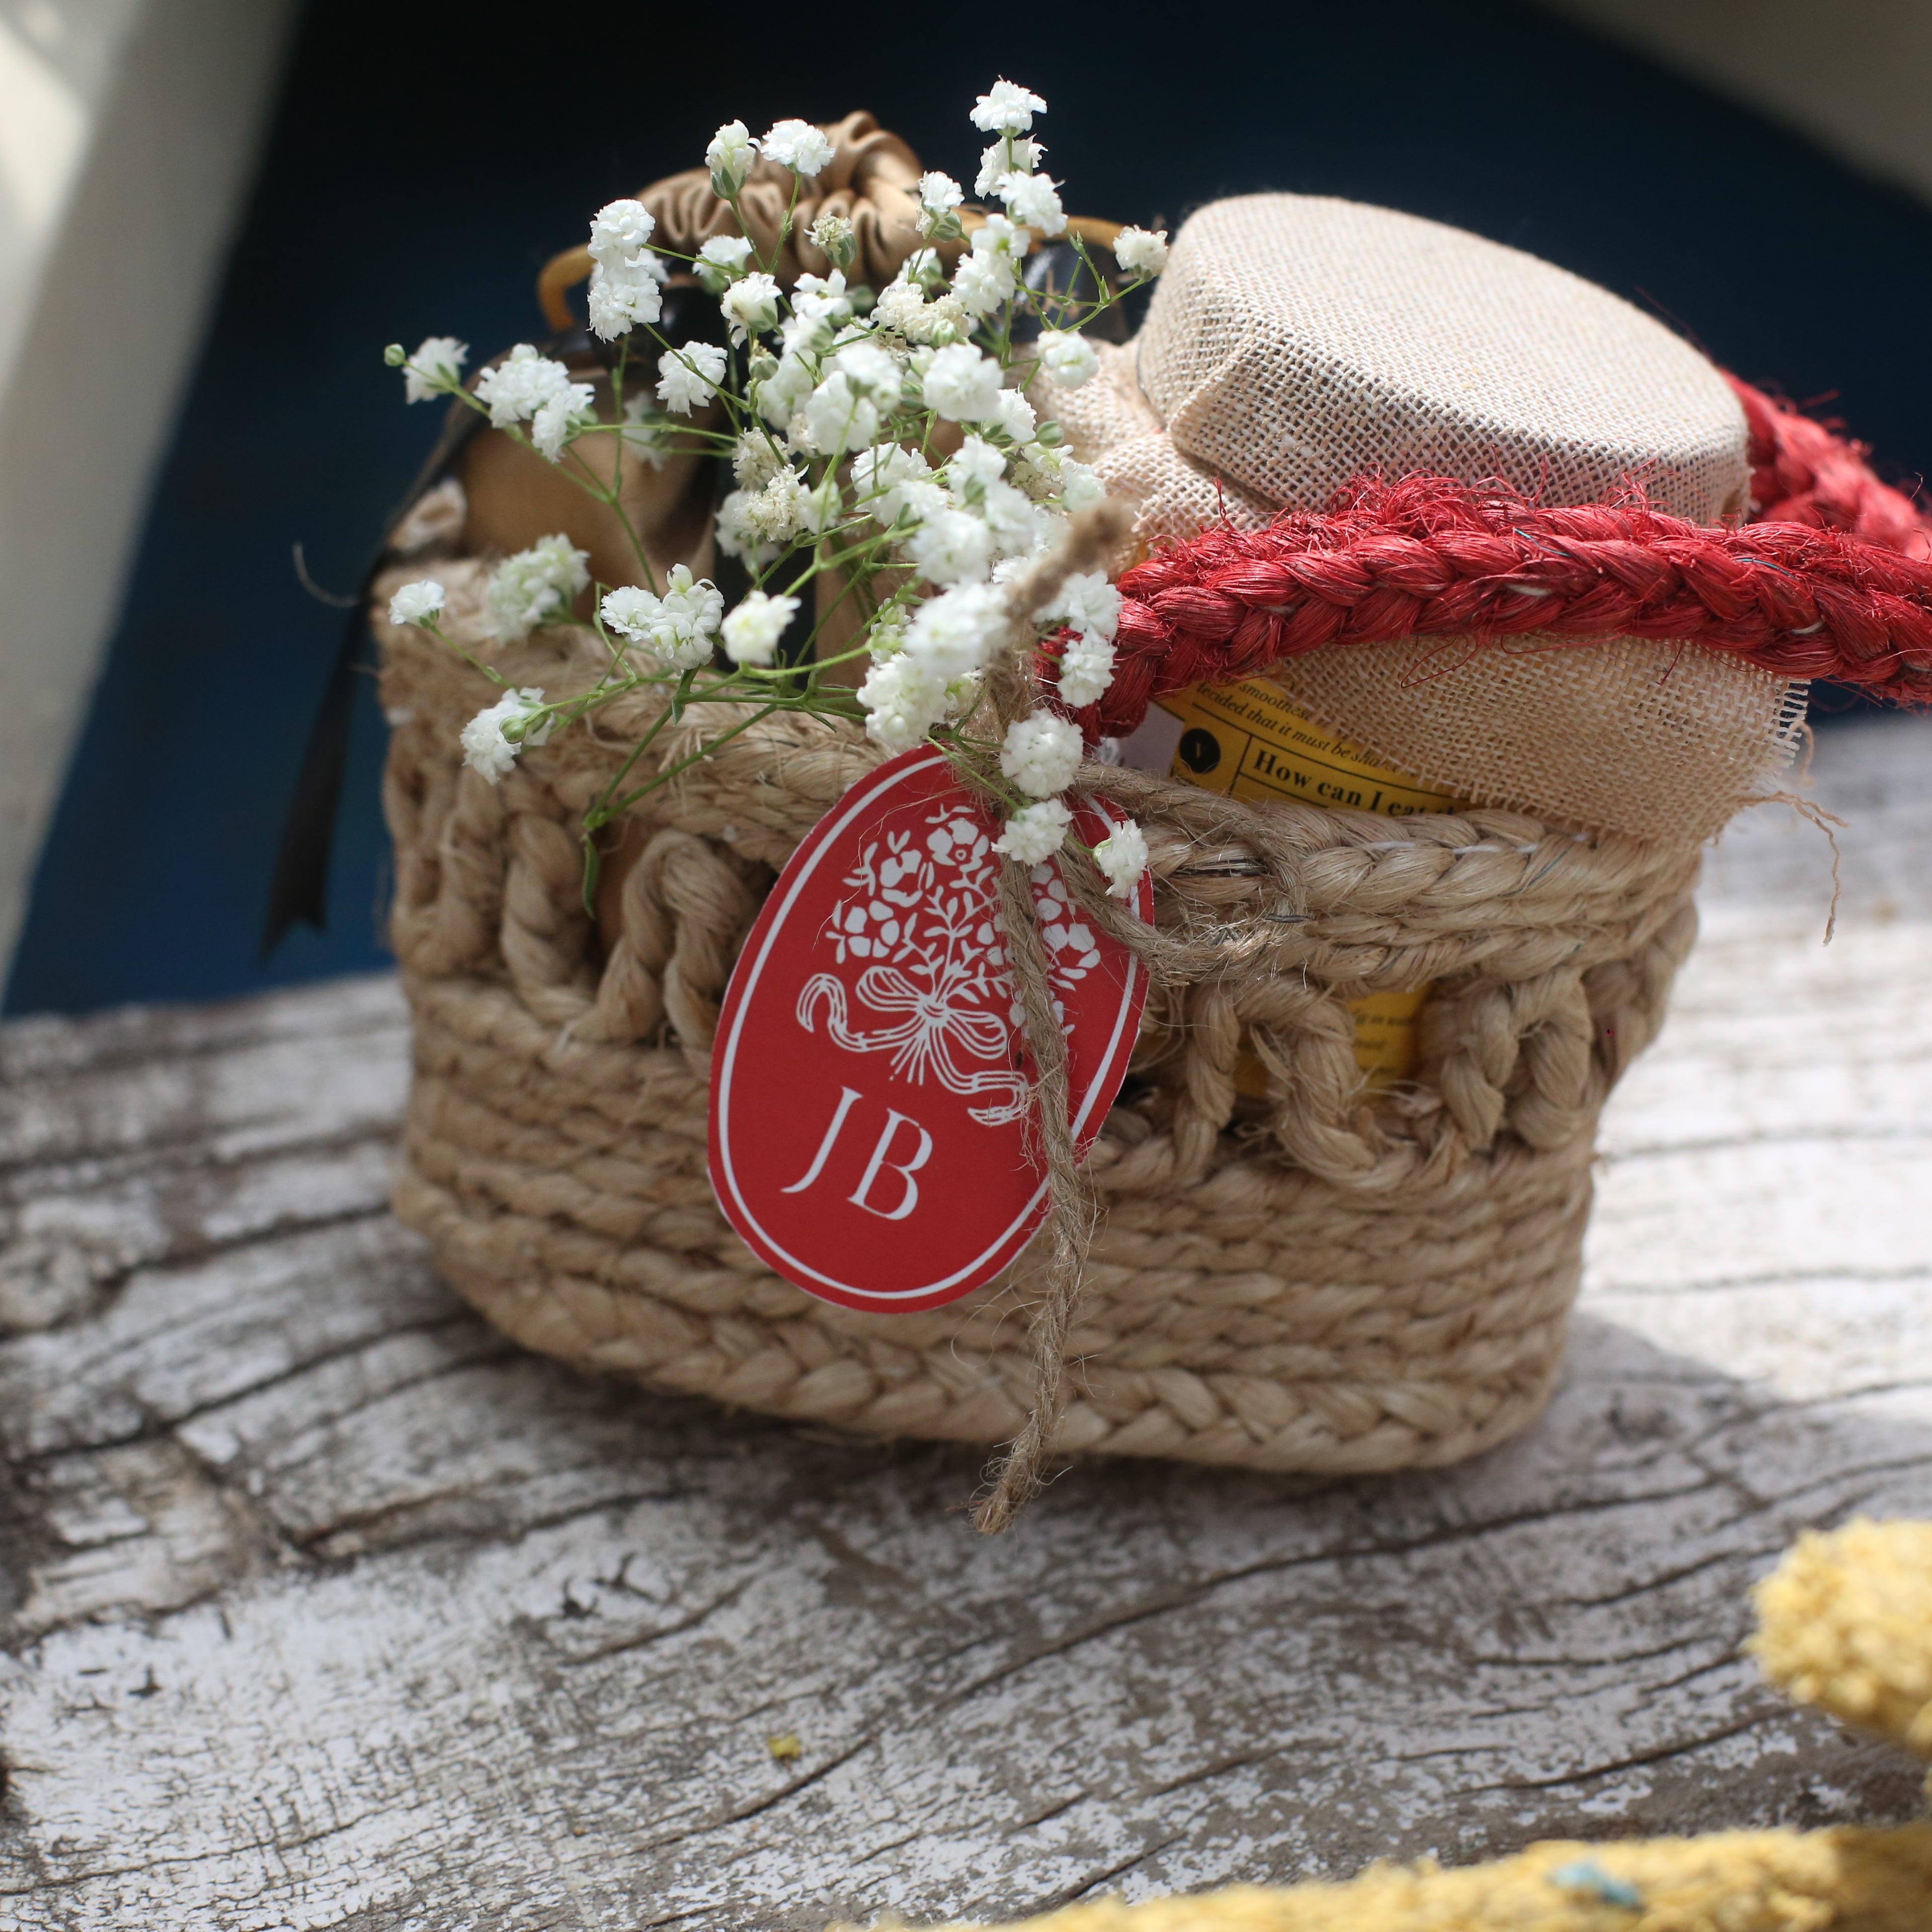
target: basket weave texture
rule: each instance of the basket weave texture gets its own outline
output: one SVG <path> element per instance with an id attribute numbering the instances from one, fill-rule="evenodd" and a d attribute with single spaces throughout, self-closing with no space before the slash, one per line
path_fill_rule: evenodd
<path id="1" fill-rule="evenodd" d="M 1117 799 L 1147 827 L 1160 928 L 1186 938 L 1202 970 L 1152 999 L 1133 1071 L 1088 1165 L 1103 1208 L 1071 1342 L 1082 1360 L 1057 1447 L 1286 1470 L 1362 1472 L 1455 1461 L 1520 1430 L 1547 1400 L 1577 1285 L 1597 1116 L 1611 1085 L 1660 1026 L 1671 979 L 1694 938 L 1696 851 L 1580 838 L 1498 810 L 1401 820 L 1290 806 L 1256 808 L 1136 772 L 1089 766 L 1082 782 Z M 724 1222 L 706 1177 L 709 1048 L 731 964 L 777 867 L 877 754 L 854 732 L 803 719 L 772 719 L 632 809 L 591 920 L 581 902 L 580 817 L 652 714 L 642 694 L 539 750 L 494 788 L 459 762 L 457 735 L 488 689 L 435 640 L 382 622 L 387 596 L 420 562 L 379 584 L 376 622 L 394 731 L 385 790 L 398 868 L 392 932 L 416 1020 L 416 1072 L 396 1204 L 465 1297 L 521 1342 L 581 1366 L 856 1432 L 995 1444 L 1018 1430 L 1036 1387 L 1027 1334 L 1028 1264 L 956 1303 L 928 1312 L 869 1315 L 823 1304 L 768 1272 Z M 568 631 L 495 646 L 479 613 L 486 567 L 459 557 L 427 566 L 448 589 L 446 629 L 511 680 L 560 695 L 589 684 L 595 667 Z M 1358 1088 L 1348 999 L 1433 982 L 1418 1080 L 1372 1100 Z M 1270 1070 L 1267 1102 L 1238 1100 L 1233 1076 L 1244 1034 Z M 692 744 L 665 733 L 668 760 Z"/>

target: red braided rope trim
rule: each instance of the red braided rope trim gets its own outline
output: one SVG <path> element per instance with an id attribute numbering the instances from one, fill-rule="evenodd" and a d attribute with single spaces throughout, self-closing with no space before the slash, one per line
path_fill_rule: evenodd
<path id="1" fill-rule="evenodd" d="M 1728 374 L 1726 378 L 1745 412 L 1754 521 L 1790 522 L 1839 531 L 1900 554 L 1922 560 L 1932 556 L 1932 522 L 1909 496 L 1880 481 L 1868 466 L 1870 446 L 1834 435 L 1830 425 L 1802 416 L 1789 402 L 1778 400 Z"/>
<path id="2" fill-rule="evenodd" d="M 1784 677 L 1834 679 L 1898 702 L 1932 704 L 1932 562 L 1839 532 L 1784 521 L 1715 530 L 1651 510 L 1641 500 L 1578 507 L 1542 507 L 1497 486 L 1472 488 L 1440 476 L 1353 484 L 1328 512 L 1286 513 L 1264 531 L 1213 527 L 1126 572 L 1113 685 L 1081 722 L 1096 734 L 1123 736 L 1139 724 L 1150 699 L 1202 682 L 1228 682 L 1321 646 L 1442 635 L 1487 644 L 1533 632 L 1564 644 L 1620 636 L 1689 641 L 1739 656 Z"/>

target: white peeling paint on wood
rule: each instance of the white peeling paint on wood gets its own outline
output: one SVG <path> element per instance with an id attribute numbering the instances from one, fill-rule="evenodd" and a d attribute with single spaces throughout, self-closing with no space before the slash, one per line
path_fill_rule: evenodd
<path id="1" fill-rule="evenodd" d="M 1780 1703 L 1738 1655 L 1748 1583 L 1804 1524 L 1932 1510 L 1932 1247 L 1913 1209 L 1932 1183 L 1931 873 L 1915 806 L 1923 730 L 1887 720 L 1826 739 L 1824 794 L 1862 788 L 1838 939 L 1818 946 L 1828 862 L 1770 818 L 1726 839 L 1706 892 L 1706 930 L 1664 1037 L 1613 1103 L 1585 1300 L 1564 1388 L 1538 1429 L 1461 1470 L 1325 1485 L 1153 1465 L 1076 1467 L 1004 1541 L 976 1539 L 958 1511 L 976 1468 L 955 1450 L 854 1444 L 585 1379 L 513 1351 L 459 1307 L 382 1206 L 406 1050 L 395 988 L 365 981 L 220 1010 L 20 1024 L 0 1040 L 0 1437 L 6 1472 L 0 1570 L 13 1658 L 0 1681 L 0 1928 L 815 1928 L 836 1917 L 1007 1915 L 1109 1887 L 1130 1894 L 1352 1870 L 1381 1854 L 1472 1859 L 1540 1836 L 1904 1816 L 1916 1802 L 1910 1769 Z M 803 1755 L 775 1761 L 767 1738 L 790 1731 Z"/>

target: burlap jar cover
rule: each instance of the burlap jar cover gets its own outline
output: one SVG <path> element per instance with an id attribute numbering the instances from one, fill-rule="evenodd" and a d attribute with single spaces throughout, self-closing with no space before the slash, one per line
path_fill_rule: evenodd
<path id="1" fill-rule="evenodd" d="M 1118 800 L 1145 824 L 1168 970 L 1154 997 L 1132 1072 L 1088 1164 L 1102 1211 L 1069 1346 L 1081 1364 L 1054 1442 L 1058 1448 L 1336 1473 L 1448 1462 L 1500 1442 L 1538 1413 L 1557 1374 L 1588 1210 L 1595 1119 L 1610 1088 L 1660 1025 L 1672 976 L 1693 940 L 1698 844 L 1786 748 L 1791 706 L 1786 681 L 1712 655 L 1675 742 L 1633 737 L 1666 764 L 1700 745 L 1717 750 L 1672 824 L 1594 830 L 1567 793 L 1540 819 L 1498 807 L 1404 820 L 1214 796 L 1135 770 L 1090 765 L 1082 784 Z M 650 719 L 645 699 L 524 758 L 496 788 L 459 764 L 457 734 L 478 702 L 476 675 L 431 638 L 377 618 L 393 736 L 385 796 L 398 858 L 393 934 L 416 1020 L 416 1071 L 396 1203 L 464 1294 L 519 1341 L 581 1366 L 853 1431 L 997 1444 L 1018 1430 L 1036 1390 L 1027 1339 L 1029 1268 L 932 1312 L 868 1315 L 821 1303 L 764 1270 L 726 1226 L 706 1178 L 708 1050 L 734 955 L 777 868 L 877 754 L 854 730 L 775 719 L 633 808 L 593 922 L 581 905 L 580 815 Z M 1432 340 L 1359 273 L 1360 301 L 1295 304 L 1291 250 L 1257 283 L 1216 252 L 1257 249 L 1252 204 L 1210 207 L 1184 231 L 1137 358 L 1143 383 L 1160 332 L 1211 349 L 1217 286 L 1280 325 L 1273 335 L 1244 315 L 1226 356 L 1162 416 L 1135 380 L 1132 348 L 1066 410 L 1069 430 L 1149 517 L 1175 476 L 1259 518 L 1382 458 L 1593 496 L 1635 475 L 1686 513 L 1714 518 L 1744 488 L 1744 423 L 1718 374 L 1647 320 L 1559 272 L 1446 230 L 1428 302 L 1448 320 Z M 449 589 L 448 632 L 515 682 L 568 693 L 597 675 L 580 634 L 560 629 L 496 647 L 480 605 L 488 562 L 418 520 L 418 554 L 377 589 L 432 571 Z M 1348 1000 L 1430 983 L 1418 1078 L 1372 1096 L 1359 1083 Z M 1390 273 L 1425 224 L 1350 209 L 1345 248 Z M 1412 720 L 1430 692 L 1341 651 L 1335 677 Z M 1540 688 L 1534 656 L 1506 660 L 1547 729 L 1563 728 L 1582 652 Z M 1245 1035 L 1270 1070 L 1266 1101 L 1238 1102 L 1234 1062 Z M 1304 701 L 1370 743 L 1376 735 L 1311 678 Z M 1588 788 L 1592 751 L 1572 735 L 1557 766 Z M 1301 452 L 1307 480 L 1284 484 L 1268 464 Z M 1522 365 L 1523 289 L 1542 336 Z M 1288 218 L 1344 207 L 1264 197 Z M 1094 427 L 1105 410 L 1141 432 L 1138 442 Z M 1444 773 L 1468 796 L 1486 795 L 1483 772 Z M 1461 308 L 1440 270 L 1463 250 Z M 1354 402 L 1336 409 L 1335 371 L 1354 370 Z M 1617 686 L 1655 708 L 1643 678 Z"/>

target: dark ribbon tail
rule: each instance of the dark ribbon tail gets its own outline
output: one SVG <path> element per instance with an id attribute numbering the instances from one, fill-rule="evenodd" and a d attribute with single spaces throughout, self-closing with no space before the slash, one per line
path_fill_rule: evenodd
<path id="1" fill-rule="evenodd" d="M 333 664 L 312 724 L 305 753 L 285 818 L 268 900 L 258 958 L 264 963 L 274 954 L 297 922 L 326 929 L 327 895 L 337 820 L 345 778 L 358 672 L 366 662 L 371 639 L 368 608 L 368 585 L 374 574 L 373 566 L 365 576 L 355 605 L 346 614 Z"/>
<path id="2" fill-rule="evenodd" d="M 368 660 L 370 644 L 369 603 L 374 581 L 388 554 L 389 535 L 428 490 L 446 474 L 481 426 L 482 418 L 458 400 L 452 400 L 436 444 L 421 466 L 401 506 L 387 521 L 383 538 L 361 576 L 354 604 L 346 612 L 329 677 L 314 719 L 302 764 L 284 820 L 268 895 L 258 958 L 266 963 L 298 922 L 326 931 L 328 879 L 353 718 L 357 674 Z"/>

